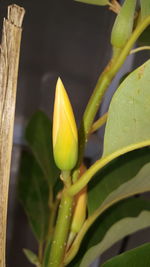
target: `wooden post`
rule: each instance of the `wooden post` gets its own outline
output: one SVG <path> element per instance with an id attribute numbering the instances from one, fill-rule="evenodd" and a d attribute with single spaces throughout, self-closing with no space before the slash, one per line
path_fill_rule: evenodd
<path id="1" fill-rule="evenodd" d="M 22 30 L 21 28 L 24 15 L 25 12 L 24 9 L 16 5 L 9 5 L 8 10 L 7 19 L 4 19 L 2 33 L 2 40 L 0 48 L 0 267 L 5 267 L 5 256 L 6 236 L 7 214 L 8 191 L 9 183 L 10 170 L 11 156 L 13 135 L 14 119 L 16 97 L 16 93 L 18 72 L 18 68 L 20 49 L 21 36 Z"/>

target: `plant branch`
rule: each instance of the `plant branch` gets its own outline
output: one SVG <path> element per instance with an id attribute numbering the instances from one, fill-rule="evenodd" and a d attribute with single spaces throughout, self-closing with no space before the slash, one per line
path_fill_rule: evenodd
<path id="1" fill-rule="evenodd" d="M 112 1 L 108 3 L 109 7 L 110 10 L 117 14 L 120 12 L 121 6 L 118 2 L 117 0 L 112 0 Z"/>
<path id="2" fill-rule="evenodd" d="M 5 253 L 6 233 L 6 229 L 7 221 L 6 223 L 7 212 L 8 192 L 10 171 L 10 167 L 12 146 L 12 142 L 14 122 L 14 118 L 16 97 L 18 70 L 21 36 L 22 31 L 21 27 L 25 11 L 24 9 L 16 5 L 12 5 L 8 7 L 8 18 L 4 20 L 3 25 L 2 36 L 2 40 L 0 52 L 0 266 L 5 267 Z"/>
<path id="3" fill-rule="evenodd" d="M 72 214 L 73 199 L 74 198 L 68 195 L 66 190 L 64 190 L 63 194 L 62 192 L 62 197 L 59 209 L 59 211 L 56 225 L 53 239 L 52 244 L 49 262 L 48 265 L 48 267 L 59 267 L 63 266 L 63 263 L 66 246 L 67 242 L 67 238 L 68 236 L 70 223 Z"/>
<path id="4" fill-rule="evenodd" d="M 102 101 L 102 99 L 106 91 L 112 80 L 125 61 L 127 56 L 129 55 L 130 51 L 133 46 L 135 42 L 141 34 L 150 23 L 150 16 L 149 16 L 143 20 L 136 28 L 127 42 L 124 48 L 116 53 L 114 55 L 100 76 L 97 82 L 96 86 L 85 110 L 83 117 L 82 124 L 79 131 L 79 154 L 78 163 L 76 168 L 74 171 L 73 175 L 73 179 L 74 183 L 78 178 L 79 172 L 79 167 L 82 161 L 85 144 L 87 141 L 90 130 L 96 114 Z"/>
<path id="5" fill-rule="evenodd" d="M 98 110 L 103 96 L 108 86 L 112 80 L 115 75 L 121 67 L 129 53 L 136 40 L 137 40 L 140 35 L 144 30 L 150 23 L 150 16 L 149 16 L 137 27 L 126 44 L 125 46 L 119 54 L 120 55 L 114 56 L 98 80 L 96 87 L 90 99 L 85 111 L 83 119 L 85 136 L 88 136 L 91 126 L 91 125 Z"/>
<path id="6" fill-rule="evenodd" d="M 141 51 L 146 50 L 150 50 L 150 46 L 142 46 L 131 50 L 130 53 L 131 54 Z"/>
<path id="7" fill-rule="evenodd" d="M 64 189 L 62 193 L 61 200 L 59 208 L 57 220 L 52 242 L 49 260 L 48 267 L 59 267 L 64 266 L 63 261 L 65 256 L 65 252 L 67 244 L 67 240 L 69 232 L 70 222 L 71 222 L 72 212 L 73 200 L 74 198 L 67 193 L 67 188 L 69 188 L 71 184 L 71 180 L 70 173 L 69 171 L 62 171 L 60 177 L 64 183 Z"/>
<path id="8" fill-rule="evenodd" d="M 43 242 L 39 242 L 38 251 L 38 258 L 40 263 L 42 263 L 43 255 Z"/>
<path id="9" fill-rule="evenodd" d="M 102 116 L 98 119 L 98 120 L 94 122 L 91 129 L 90 134 L 94 132 L 104 125 L 106 123 L 108 115 L 108 112 L 107 112 Z"/>

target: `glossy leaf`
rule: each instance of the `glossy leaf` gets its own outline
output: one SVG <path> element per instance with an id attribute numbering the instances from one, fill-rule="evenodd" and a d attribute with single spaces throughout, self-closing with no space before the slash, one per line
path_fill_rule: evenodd
<path id="1" fill-rule="evenodd" d="M 142 33 L 138 40 L 137 39 L 138 46 L 150 46 L 150 26 L 148 26 L 146 30 Z M 150 53 L 149 49 L 148 51 L 147 49 L 147 54 L 149 52 Z"/>
<path id="2" fill-rule="evenodd" d="M 88 210 L 90 216 L 102 203 L 111 192 L 115 190 L 122 184 L 128 181 L 135 176 L 142 167 L 144 165 L 148 162 L 150 162 L 150 149 L 148 148 L 144 148 L 136 151 L 133 151 L 122 156 L 116 159 L 108 165 L 94 177 L 93 178 L 89 184 L 88 199 Z"/>
<path id="3" fill-rule="evenodd" d="M 80 2 L 93 5 L 103 6 L 108 5 L 109 1 L 110 0 L 75 0 L 76 2 Z"/>
<path id="4" fill-rule="evenodd" d="M 52 125 L 50 121 L 46 115 L 42 112 L 38 110 L 33 116 L 29 122 L 26 129 L 26 139 L 32 151 L 36 158 L 44 173 L 44 174 L 50 185 L 55 183 L 56 180 L 58 176 L 59 172 L 55 164 L 53 156 L 52 139 Z"/>
<path id="5" fill-rule="evenodd" d="M 142 199 L 143 198 L 134 198 L 130 199 L 124 200 L 110 208 L 98 218 L 88 231 L 80 247 L 79 253 L 77 255 L 74 260 L 70 263 L 69 267 L 78 267 L 85 253 L 90 247 L 94 246 L 102 240 L 111 226 L 115 224 L 117 222 L 121 220 L 126 217 L 134 217 L 138 216 L 140 212 L 144 210 L 149 210 L 150 212 L 150 202 Z"/>
<path id="6" fill-rule="evenodd" d="M 148 211 L 142 211 L 137 217 L 133 218 L 128 217 L 123 219 L 116 223 L 110 228 L 101 242 L 95 246 L 89 249 L 83 258 L 82 263 L 81 261 L 80 267 L 87 267 L 99 256 L 105 251 L 109 248 L 115 243 L 124 237 L 144 228 L 149 227 L 150 223 L 150 212 Z"/>
<path id="7" fill-rule="evenodd" d="M 150 171 L 150 163 L 147 163 L 138 173 L 135 177 L 125 183 L 124 183 L 117 188 L 108 195 L 100 206 L 87 220 L 86 225 L 88 225 L 88 229 L 87 227 L 85 232 L 84 230 L 84 236 L 90 227 L 96 220 L 99 216 L 103 214 L 106 210 L 115 204 L 124 199 L 147 191 L 150 191 L 150 181 L 149 177 Z M 76 247 L 76 248 L 80 246 L 81 243 L 83 238 L 82 235 L 82 229 L 78 236 Z M 101 222 L 100 225 L 101 227 Z M 76 249 L 76 251 L 75 254 L 77 251 Z M 81 239 L 80 237 L 81 235 Z"/>
<path id="8" fill-rule="evenodd" d="M 104 152 L 103 156 L 107 156 L 115 152 L 117 157 L 119 153 L 118 151 L 122 151 L 124 153 L 135 149 L 135 147 L 142 147 L 150 144 L 150 125 L 149 121 L 150 113 L 150 92 L 149 87 L 150 81 L 149 77 L 150 69 L 150 59 L 147 62 L 138 68 L 129 75 L 123 82 L 119 87 L 113 97 L 111 102 L 108 114 L 108 118 L 106 126 L 104 141 Z"/>
<path id="9" fill-rule="evenodd" d="M 44 177 L 43 173 L 40 167 L 32 155 L 28 152 L 24 152 L 22 156 L 20 171 L 19 178 L 19 185 L 18 190 L 19 198 L 24 208 L 31 226 L 34 234 L 38 241 L 42 241 L 45 240 L 48 228 L 49 214 L 48 199 L 49 201 L 49 187 L 47 182 L 44 178 Z"/>
<path id="10" fill-rule="evenodd" d="M 150 191 L 150 181 L 149 177 L 150 171 L 150 163 L 147 163 L 138 173 L 135 177 L 119 186 L 116 190 L 112 191 L 103 202 L 97 210 L 96 210 L 99 215 L 103 213 L 107 208 L 111 206 L 115 203 L 119 202 L 119 201 L 131 196 L 145 192 L 146 192 Z"/>
<path id="11" fill-rule="evenodd" d="M 131 267 L 135 266 L 142 267 L 146 267 L 150 266 L 150 243 L 148 243 L 141 246 L 126 252 L 113 258 L 102 265 L 102 267 L 127 267 L 125 266 Z"/>
<path id="12" fill-rule="evenodd" d="M 37 255 L 30 250 L 26 249 L 23 249 L 23 251 L 27 258 L 30 262 L 31 263 L 37 267 L 41 267 L 41 265 L 38 259 Z"/>

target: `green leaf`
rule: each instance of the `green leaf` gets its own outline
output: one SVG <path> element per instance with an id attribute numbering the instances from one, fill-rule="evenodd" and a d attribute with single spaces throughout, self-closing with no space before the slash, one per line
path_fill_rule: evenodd
<path id="1" fill-rule="evenodd" d="M 109 0 L 75 0 L 76 2 L 80 2 L 93 5 L 104 6 L 109 4 Z"/>
<path id="2" fill-rule="evenodd" d="M 23 249 L 23 251 L 27 258 L 30 262 L 31 263 L 35 265 L 37 267 L 41 267 L 41 265 L 38 259 L 37 255 L 30 250 L 26 249 Z"/>
<path id="3" fill-rule="evenodd" d="M 111 226 L 122 219 L 126 217 L 134 217 L 138 216 L 141 211 L 146 210 L 150 211 L 150 201 L 148 201 L 141 198 L 143 197 L 140 197 L 136 198 L 132 198 L 124 200 L 118 203 L 107 210 L 97 219 L 95 223 L 91 228 L 88 234 L 88 237 L 92 232 L 91 239 L 89 239 L 88 247 L 94 246 L 95 245 L 102 240 Z"/>
<path id="4" fill-rule="evenodd" d="M 112 191 L 106 198 L 101 205 L 97 210 L 100 214 L 115 203 L 119 202 L 119 201 L 124 199 L 141 193 L 150 191 L 150 181 L 149 177 L 150 171 L 150 163 L 147 163 L 138 173 L 135 177 L 119 186 L 116 190 Z"/>
<path id="5" fill-rule="evenodd" d="M 146 267 L 150 266 L 150 243 L 148 243 L 141 246 L 126 252 L 120 255 L 113 258 L 102 265 L 102 267 L 127 267 L 125 266 L 131 267 L 135 266 L 142 267 Z"/>
<path id="6" fill-rule="evenodd" d="M 141 20 L 145 19 L 146 17 L 150 16 L 150 1 L 148 0 L 140 0 L 141 6 Z"/>
<path id="7" fill-rule="evenodd" d="M 139 171 L 146 163 L 150 162 L 150 149 L 148 148 L 144 148 L 136 151 L 133 151 L 122 156 L 116 159 L 99 172 L 97 175 L 95 175 L 89 184 L 88 189 L 89 189 L 88 194 L 88 210 L 90 216 L 102 203 L 111 192 L 115 190 L 122 184 L 128 181 L 136 175 Z"/>
<path id="8" fill-rule="evenodd" d="M 141 34 L 138 40 L 137 39 L 138 46 L 150 46 L 150 26 L 148 26 L 145 31 Z M 149 50 L 146 51 L 149 52 Z"/>
<path id="9" fill-rule="evenodd" d="M 59 174 L 59 172 L 55 164 L 53 156 L 52 139 L 52 125 L 50 121 L 46 115 L 42 112 L 38 110 L 33 116 L 29 122 L 26 129 L 26 139 L 31 149 L 43 171 L 47 180 L 48 180 L 49 184 L 54 184 Z"/>
<path id="10" fill-rule="evenodd" d="M 150 145 L 150 125 L 149 121 L 150 113 L 150 92 L 149 88 L 150 84 L 149 76 L 150 70 L 150 59 L 147 62 L 138 68 L 127 77 L 119 87 L 113 97 L 110 106 L 108 114 L 108 118 L 106 126 L 104 141 L 104 152 L 103 156 L 107 156 L 115 152 L 116 153 L 115 157 L 126 152 L 148 145 Z"/>
<path id="11" fill-rule="evenodd" d="M 98 218 L 88 231 L 80 247 L 79 253 L 77 255 L 74 260 L 70 263 L 69 267 L 78 267 L 85 253 L 90 247 L 94 246 L 102 240 L 111 226 L 115 224 L 117 222 L 126 217 L 136 217 L 144 210 L 149 210 L 150 212 L 150 202 L 145 200 L 141 198 L 133 198 L 125 200 L 124 200 L 118 203 L 110 208 Z"/>
<path id="12" fill-rule="evenodd" d="M 90 227 L 96 220 L 99 216 L 103 214 L 106 210 L 115 204 L 124 199 L 141 193 L 150 191 L 150 181 L 149 177 L 150 171 L 150 163 L 147 163 L 138 173 L 135 177 L 123 184 L 109 194 L 102 203 L 99 208 L 94 211 L 91 216 L 89 216 L 78 235 L 78 237 L 74 243 L 74 246 L 71 248 L 69 253 L 73 256 L 75 256 L 85 235 Z"/>
<path id="13" fill-rule="evenodd" d="M 101 242 L 95 246 L 89 249 L 83 258 L 82 263 L 81 261 L 80 267 L 87 267 L 98 257 L 105 251 L 109 248 L 115 243 L 124 237 L 144 228 L 149 227 L 150 223 L 150 212 L 148 211 L 143 211 L 135 218 L 125 218 L 116 223 L 110 228 Z"/>
<path id="14" fill-rule="evenodd" d="M 19 178 L 18 191 L 19 198 L 23 206 L 28 217 L 28 219 L 32 228 L 32 230 L 36 238 L 39 242 L 45 240 L 48 229 L 49 215 L 50 211 L 49 210 L 48 204 L 49 198 L 49 187 L 47 182 L 44 178 L 43 173 L 40 167 L 36 161 L 33 155 L 32 155 L 28 152 L 24 152 L 22 156 L 20 170 Z"/>

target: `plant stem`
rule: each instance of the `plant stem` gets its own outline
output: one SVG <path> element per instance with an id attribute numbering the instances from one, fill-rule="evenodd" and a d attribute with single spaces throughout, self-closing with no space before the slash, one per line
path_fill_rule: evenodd
<path id="1" fill-rule="evenodd" d="M 49 200 L 48 202 L 50 209 L 53 204 L 53 188 L 51 184 L 49 187 Z"/>
<path id="2" fill-rule="evenodd" d="M 144 30 L 150 23 L 150 16 L 149 16 L 137 27 L 124 47 L 121 52 L 112 59 L 100 77 L 96 85 L 96 87 L 90 99 L 85 111 L 83 119 L 84 123 L 84 129 L 86 136 L 87 136 L 91 127 L 91 125 L 97 112 L 103 96 L 108 86 L 112 80 L 115 75 L 118 71 L 124 62 L 130 51 L 135 42 Z"/>
<path id="3" fill-rule="evenodd" d="M 69 228 L 71 220 L 72 212 L 73 201 L 73 197 L 69 195 L 67 189 L 71 186 L 71 182 L 70 171 L 62 171 L 60 177 L 64 183 L 64 189 L 62 193 L 61 201 L 59 207 L 58 215 L 52 243 L 51 248 L 49 260 L 48 267 L 59 267 L 63 266 L 63 261 L 65 256 L 65 252 L 67 243 L 67 240 L 69 232 Z"/>
<path id="4" fill-rule="evenodd" d="M 38 251 L 38 258 L 40 263 L 42 263 L 43 255 L 43 242 L 39 242 Z"/>
<path id="5" fill-rule="evenodd" d="M 77 166 L 73 174 L 73 181 L 76 181 L 78 178 L 78 169 L 82 161 L 85 144 L 87 142 L 88 136 L 90 132 L 93 121 L 101 103 L 104 95 L 113 78 L 114 78 L 116 74 L 123 64 L 131 49 L 135 42 L 141 34 L 150 23 L 150 16 L 146 18 L 136 27 L 136 28 L 127 42 L 125 46 L 122 50 L 115 54 L 106 67 L 100 76 L 97 82 L 96 86 L 90 99 L 87 106 L 83 116 L 82 124 L 79 131 L 79 158 Z"/>
<path id="6" fill-rule="evenodd" d="M 98 119 L 98 120 L 94 122 L 91 129 L 90 134 L 94 132 L 104 125 L 106 123 L 108 115 L 108 112 L 107 112 L 102 116 Z"/>
<path id="7" fill-rule="evenodd" d="M 61 176 L 60 176 L 66 187 L 69 187 L 71 184 L 70 171 L 62 171 L 61 174 Z"/>
<path id="8" fill-rule="evenodd" d="M 130 53 L 131 54 L 145 50 L 150 50 L 150 46 L 140 46 L 142 47 L 138 47 L 136 48 L 131 50 Z"/>
<path id="9" fill-rule="evenodd" d="M 109 7 L 109 9 L 113 11 L 114 13 L 118 14 L 120 12 L 121 6 L 118 2 L 117 0 L 112 0 L 112 1 L 108 3 Z"/>
<path id="10" fill-rule="evenodd" d="M 64 189 L 62 195 L 58 213 L 58 215 L 55 230 L 51 247 L 50 257 L 49 260 L 48 267 L 59 267 L 63 266 L 63 261 L 65 256 L 65 252 L 67 243 L 67 240 L 69 232 L 69 228 L 71 220 L 72 212 L 73 201 L 73 197 L 69 195 L 68 196 L 67 189 L 71 186 L 71 182 L 70 171 L 62 171 L 60 177 L 64 183 Z"/>
<path id="11" fill-rule="evenodd" d="M 49 262 L 48 265 L 48 267 L 59 267 L 63 266 L 63 263 L 66 246 L 67 238 L 68 236 L 70 223 L 72 214 L 73 198 L 72 196 L 69 196 L 66 189 L 65 188 L 63 194 L 62 192 L 62 197 L 59 209 L 59 211 L 56 226 L 53 239 L 52 244 Z"/>

